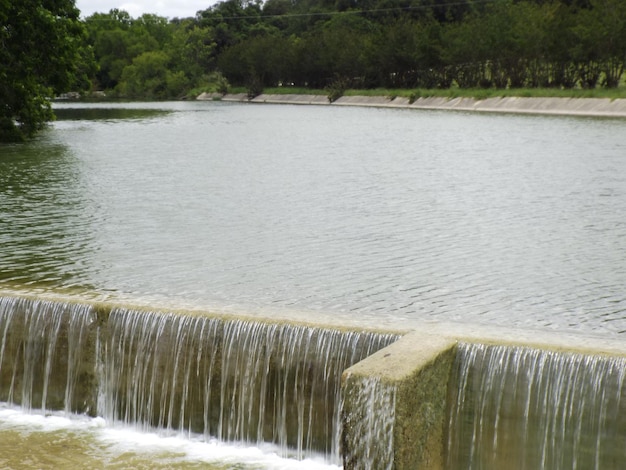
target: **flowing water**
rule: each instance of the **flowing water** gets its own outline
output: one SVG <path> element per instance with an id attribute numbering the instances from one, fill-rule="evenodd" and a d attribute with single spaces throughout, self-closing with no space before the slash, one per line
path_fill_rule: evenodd
<path id="1" fill-rule="evenodd" d="M 338 464 L 340 460 L 341 411 L 340 378 L 344 370 L 397 339 L 397 335 L 336 330 L 286 324 L 277 324 L 150 311 L 140 311 L 117 307 L 107 313 L 102 307 L 20 298 L 0 297 L 0 400 L 21 405 L 21 411 L 42 415 L 61 409 L 66 420 L 74 412 L 100 417 L 83 425 L 87 436 L 100 443 L 102 431 L 94 423 L 105 423 L 107 428 L 140 431 L 146 434 L 157 434 L 163 438 L 184 437 L 195 443 L 234 442 L 252 448 L 274 444 L 269 450 L 279 458 L 302 460 L 316 458 L 328 464 Z M 79 444 L 93 450 L 94 444 Z M 12 419 L 23 414 L 9 414 Z"/>
<path id="2" fill-rule="evenodd" d="M 148 314 L 116 308 L 108 319 L 108 339 L 105 345 L 103 374 L 99 414 L 111 423 L 136 424 L 148 430 L 155 428 L 215 436 L 221 440 L 255 444 L 272 441 L 282 450 L 283 456 L 301 459 L 315 451 L 327 456 L 330 461 L 339 462 L 340 403 L 340 380 L 343 370 L 397 339 L 394 335 L 335 331 L 287 324 L 275 325 L 253 322 L 219 320 L 149 312 Z"/>
<path id="3" fill-rule="evenodd" d="M 146 468 L 294 468 L 300 464 L 327 468 L 339 462 L 338 388 L 340 371 L 392 339 L 362 347 L 363 336 L 324 329 L 191 317 L 118 308 L 110 313 L 104 330 L 98 312 L 79 302 L 84 299 L 239 313 L 252 317 L 286 318 L 352 326 L 411 330 L 427 320 L 526 327 L 619 338 L 626 330 L 626 213 L 626 124 L 625 120 L 495 115 L 334 107 L 208 103 L 56 104 L 60 119 L 31 143 L 0 146 L 0 292 L 55 295 L 77 299 L 79 304 L 43 301 L 23 304 L 14 317 L 11 297 L 2 297 L 0 366 L 1 400 L 10 403 L 0 414 L 0 433 L 7 444 L 27 439 L 29 452 L 0 449 L 0 464 L 10 467 L 93 467 Z M 600 359 L 583 368 L 581 356 L 543 355 L 524 350 L 488 351 L 462 347 L 458 396 L 453 397 L 450 465 L 465 468 L 494 468 L 504 447 L 518 453 L 517 441 L 540 450 L 541 458 L 518 455 L 525 468 L 569 468 L 573 457 L 579 468 L 600 468 L 612 455 L 613 435 L 623 435 L 620 393 L 624 365 Z M 364 408 L 380 397 L 391 403 L 394 394 L 372 382 L 364 395 Z M 82 361 L 86 356 L 98 358 L 95 394 L 83 393 L 91 376 Z M 568 430 L 545 437 L 528 432 L 531 420 L 554 431 L 565 423 Z M 599 431 L 593 444 L 576 432 L 578 422 Z M 368 427 L 389 437 L 389 425 L 382 415 Z M 508 416 L 521 412 L 523 428 L 502 427 Z M 72 449 L 64 463 L 57 460 L 66 446 Z M 588 450 L 593 446 L 609 450 L 600 456 Z M 550 403 L 549 413 L 529 413 Z M 589 404 L 594 393 L 606 404 Z M 571 450 L 565 457 L 554 450 L 563 446 Z"/>
<path id="4" fill-rule="evenodd" d="M 352 391 L 355 395 L 353 399 L 354 407 L 345 419 L 345 425 L 350 427 L 354 436 L 356 436 L 355 442 L 351 442 L 346 450 L 344 461 L 349 462 L 352 468 L 360 470 L 392 470 L 394 466 L 394 452 L 393 437 L 395 418 L 396 395 L 397 391 L 394 386 L 383 383 L 378 377 L 370 377 L 362 380 Z"/>
<path id="5" fill-rule="evenodd" d="M 10 469 L 64 469 L 79 470 L 86 469 L 147 469 L 258 470 L 338 470 L 337 466 L 329 464 L 324 459 L 311 456 L 303 460 L 281 458 L 276 454 L 277 449 L 269 445 L 259 446 L 243 446 L 187 436 L 167 436 L 157 433 L 138 432 L 135 428 L 108 427 L 102 418 L 88 418 L 83 415 L 68 415 L 49 412 L 44 415 L 36 412 L 24 413 L 21 409 L 5 406 L 0 407 L 0 467 Z"/>
<path id="6" fill-rule="evenodd" d="M 457 359 L 456 374 L 452 381 L 458 387 L 452 389 L 448 451 L 448 469 L 495 469 L 502 468 L 522 470 L 597 469 L 618 469 L 623 467 L 625 454 L 626 424 L 626 359 L 502 346 L 460 345 Z"/>

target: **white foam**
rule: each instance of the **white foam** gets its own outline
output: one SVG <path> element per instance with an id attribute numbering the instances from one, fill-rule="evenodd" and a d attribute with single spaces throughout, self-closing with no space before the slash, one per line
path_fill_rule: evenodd
<path id="1" fill-rule="evenodd" d="M 85 431 L 91 428 L 100 428 L 104 426 L 104 420 L 101 418 L 93 418 L 86 416 L 74 414 L 69 416 L 62 412 L 53 412 L 37 410 L 26 412 L 21 408 L 4 403 L 0 403 L 0 428 L 6 429 L 17 428 L 24 432 L 53 432 L 62 430 L 75 431 Z"/>
<path id="2" fill-rule="evenodd" d="M 276 470 L 337 470 L 342 467 L 326 463 L 322 457 L 316 458 L 309 458 L 301 461 L 282 457 L 278 455 L 278 448 L 269 444 L 257 446 L 221 442 L 214 439 L 205 442 L 195 437 L 164 436 L 154 433 L 140 432 L 130 428 L 104 428 L 100 434 L 100 438 L 113 453 L 123 453 L 127 452 L 144 453 L 152 455 L 161 453 L 178 454 L 179 459 L 219 464 L 248 465 L 257 468 Z"/>
<path id="3" fill-rule="evenodd" d="M 329 464 L 321 457 L 311 457 L 302 461 L 281 457 L 278 453 L 278 448 L 270 444 L 264 444 L 257 446 L 220 442 L 214 439 L 205 440 L 200 436 L 169 436 L 156 433 L 142 432 L 132 428 L 110 427 L 102 417 L 92 418 L 84 415 L 68 414 L 61 412 L 42 412 L 35 410 L 26 412 L 18 407 L 0 403 L 0 430 L 15 430 L 21 433 L 66 431 L 75 434 L 77 439 L 94 442 L 100 450 L 113 457 L 128 453 L 149 458 L 163 457 L 172 462 L 200 462 L 216 464 L 220 466 L 274 470 L 338 470 L 342 467 Z"/>

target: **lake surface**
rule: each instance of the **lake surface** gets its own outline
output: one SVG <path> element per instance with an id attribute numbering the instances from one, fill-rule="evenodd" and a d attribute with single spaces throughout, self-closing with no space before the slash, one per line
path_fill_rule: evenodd
<path id="1" fill-rule="evenodd" d="M 0 146 L 0 289 L 63 292 L 100 298 L 138 300 L 270 316 L 277 312 L 367 326 L 409 329 L 425 321 L 459 322 L 575 331 L 612 337 L 626 332 L 626 120 L 504 115 L 326 106 L 259 105 L 212 102 L 105 104 L 56 104 L 60 119 L 32 143 Z"/>

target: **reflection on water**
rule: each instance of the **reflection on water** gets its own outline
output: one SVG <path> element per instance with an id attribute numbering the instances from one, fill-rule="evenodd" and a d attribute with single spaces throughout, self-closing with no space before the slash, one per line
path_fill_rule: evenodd
<path id="1" fill-rule="evenodd" d="M 44 139 L 19 145 L 4 145 L 0 147 L 0 243 L 1 249 L 0 280 L 25 285 L 36 284 L 57 287 L 88 286 L 89 270 L 85 263 L 93 238 L 90 214 L 85 211 L 84 190 L 80 186 L 76 159 L 69 148 L 63 144 Z"/>
<path id="2" fill-rule="evenodd" d="M 133 119 L 138 120 L 144 120 L 160 116 L 168 112 L 165 110 L 138 108 L 132 107 L 128 108 L 118 107 L 81 107 L 77 108 L 67 107 L 57 107 L 55 109 L 55 115 L 58 120 L 129 120 Z"/>
<path id="3" fill-rule="evenodd" d="M 409 328 L 425 319 L 578 330 L 590 333 L 617 334 L 626 331 L 626 212 L 625 121 L 531 116 L 505 116 L 333 107 L 309 107 L 190 102 L 177 104 L 55 105 L 61 113 L 106 112 L 170 111 L 131 118 L 60 120 L 36 142 L 24 146 L 2 147 L 0 187 L 1 286 L 23 285 L 92 290 L 110 295 L 250 312 L 294 310 L 365 325 Z"/>

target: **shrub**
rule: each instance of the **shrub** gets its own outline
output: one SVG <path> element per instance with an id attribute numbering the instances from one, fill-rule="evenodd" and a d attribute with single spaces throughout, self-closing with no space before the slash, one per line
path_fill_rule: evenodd
<path id="1" fill-rule="evenodd" d="M 332 103 L 338 99 L 343 96 L 347 88 L 347 80 L 341 78 L 337 78 L 330 83 L 325 89 L 329 102 Z"/>

